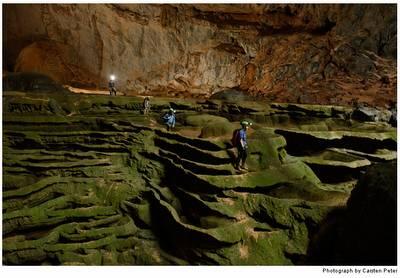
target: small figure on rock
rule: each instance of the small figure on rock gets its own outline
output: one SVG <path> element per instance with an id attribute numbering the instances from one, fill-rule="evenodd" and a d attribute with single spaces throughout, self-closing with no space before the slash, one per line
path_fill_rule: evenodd
<path id="1" fill-rule="evenodd" d="M 163 116 L 163 120 L 167 127 L 167 131 L 171 131 L 173 130 L 175 126 L 176 120 L 175 112 L 176 112 L 173 108 L 169 108 L 171 109 Z"/>
<path id="2" fill-rule="evenodd" d="M 146 96 L 144 99 L 143 104 L 143 114 L 146 115 L 149 113 L 150 107 L 150 101 L 149 97 Z"/>
<path id="3" fill-rule="evenodd" d="M 243 170 L 247 171 L 248 169 L 245 165 L 246 159 L 248 154 L 247 151 L 248 147 L 247 140 L 247 136 L 246 132 L 248 128 L 253 124 L 247 121 L 242 121 L 241 124 L 242 128 L 238 129 L 233 132 L 232 142 L 233 146 L 237 148 L 238 154 L 238 155 L 234 164 L 235 169 L 239 170 Z"/>
<path id="4" fill-rule="evenodd" d="M 108 84 L 109 86 L 110 96 L 114 95 L 115 97 L 117 92 L 117 90 L 116 92 L 115 85 L 115 76 L 113 75 L 110 76 L 109 84 Z"/>

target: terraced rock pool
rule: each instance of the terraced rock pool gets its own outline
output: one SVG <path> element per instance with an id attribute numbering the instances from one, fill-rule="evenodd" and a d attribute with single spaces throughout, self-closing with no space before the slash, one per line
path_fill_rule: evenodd
<path id="1" fill-rule="evenodd" d="M 352 190 L 364 173 L 373 165 L 396 161 L 397 153 L 396 129 L 385 122 L 358 122 L 351 119 L 352 109 L 345 107 L 258 103 L 247 102 L 236 103 L 214 100 L 184 100 L 151 98 L 151 111 L 147 116 L 141 113 L 142 97 L 116 97 L 60 93 L 20 92 L 3 92 L 3 263 L 9 265 L 213 265 L 296 265 L 309 263 L 310 245 L 328 214 L 339 208 L 344 208 Z M 249 145 L 248 172 L 237 172 L 233 167 L 232 162 L 236 154 L 230 143 L 232 132 L 244 118 L 254 123 L 248 134 Z M 170 107 L 177 110 L 177 127 L 169 133 L 162 124 L 161 116 Z"/>

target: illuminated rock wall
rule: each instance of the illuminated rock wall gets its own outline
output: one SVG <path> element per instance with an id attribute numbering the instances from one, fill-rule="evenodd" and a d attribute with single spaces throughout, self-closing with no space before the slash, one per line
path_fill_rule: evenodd
<path id="1" fill-rule="evenodd" d="M 329 104 L 350 104 L 356 102 L 364 102 L 381 106 L 395 100 L 396 76 L 396 10 L 394 5 L 265 5 L 261 4 L 225 5 L 120 5 L 116 4 L 104 5 L 31 5 L 5 5 L 3 42 L 5 53 L 3 69 L 10 71 L 33 71 L 47 74 L 63 83 L 86 88 L 105 87 L 109 74 L 114 73 L 118 78 L 117 87 L 126 94 L 142 94 L 207 97 L 218 91 L 234 88 L 275 101 Z"/>

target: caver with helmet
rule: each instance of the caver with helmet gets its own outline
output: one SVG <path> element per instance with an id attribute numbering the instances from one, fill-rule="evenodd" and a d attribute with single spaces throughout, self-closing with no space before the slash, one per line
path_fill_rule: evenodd
<path id="1" fill-rule="evenodd" d="M 238 155 L 236 160 L 234 164 L 234 167 L 238 170 L 248 170 L 245 164 L 247 156 L 247 151 L 248 147 L 247 140 L 247 136 L 246 132 L 248 128 L 253 124 L 249 122 L 244 120 L 240 123 L 242 127 L 242 128 L 238 130 L 235 131 L 233 137 L 232 141 L 233 145 L 237 148 L 238 152 Z"/>
<path id="2" fill-rule="evenodd" d="M 115 76 L 113 75 L 110 76 L 109 85 L 108 83 L 109 87 L 110 96 L 114 95 L 115 97 L 117 92 L 115 86 Z"/>
<path id="3" fill-rule="evenodd" d="M 175 126 L 176 120 L 175 112 L 177 112 L 172 108 L 170 108 L 168 112 L 163 116 L 163 120 L 167 127 L 167 129 L 168 131 L 172 130 Z"/>

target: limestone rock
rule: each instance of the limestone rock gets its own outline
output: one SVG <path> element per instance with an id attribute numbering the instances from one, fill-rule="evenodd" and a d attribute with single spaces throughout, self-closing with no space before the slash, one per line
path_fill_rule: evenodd
<path id="1" fill-rule="evenodd" d="M 344 207 L 356 180 L 346 180 L 340 184 L 324 184 L 323 176 L 305 163 L 291 151 L 300 145 L 312 157 L 316 148 L 347 147 L 340 156 L 337 149 L 322 155 L 323 160 L 337 160 L 328 164 L 330 172 L 344 166 L 360 174 L 367 161 L 357 156 L 375 158 L 377 162 L 396 159 L 396 136 L 393 128 L 372 123 L 357 126 L 357 131 L 349 131 L 349 123 L 328 118 L 334 108 L 297 106 L 279 105 L 283 109 L 272 108 L 265 103 L 229 103 L 239 111 L 232 117 L 245 118 L 252 113 L 262 113 L 266 117 L 277 116 L 278 121 L 254 123 L 248 133 L 249 152 L 247 172 L 237 172 L 233 166 L 235 151 L 229 142 L 231 135 L 205 138 L 185 135 L 180 129 L 193 128 L 199 130 L 202 125 L 224 125 L 239 127 L 239 122 L 226 119 L 220 101 L 176 100 L 155 97 L 151 99 L 151 112 L 146 115 L 140 114 L 143 97 L 65 94 L 34 90 L 30 91 L 5 91 L 3 99 L 3 265 L 292 265 L 305 264 L 312 255 L 309 251 L 310 239 L 325 237 L 318 232 L 324 220 L 339 207 Z M 367 210 L 375 218 L 393 207 L 393 191 L 390 187 L 395 179 L 395 167 L 383 165 L 385 172 L 372 172 L 364 177 L 353 192 L 355 197 L 349 201 L 349 224 L 358 219 L 363 233 L 369 228 L 361 214 Z M 179 107 L 177 114 L 179 126 L 176 131 L 168 132 L 157 120 L 169 106 Z M 323 121 L 310 131 L 296 129 L 306 123 L 310 124 Z M 285 125 L 291 121 L 290 129 L 278 128 Z M 369 259 L 375 259 L 374 254 L 365 252 Z M 349 243 L 355 242 L 353 235 L 348 237 Z M 377 227 L 385 227 L 378 218 Z M 386 230 L 393 231 L 391 222 Z M 377 211 L 369 207 L 374 202 Z M 393 259 L 391 254 L 384 258 Z"/>
<path id="2" fill-rule="evenodd" d="M 371 107 L 360 107 L 355 109 L 351 115 L 351 118 L 356 120 L 363 121 L 368 121 L 377 122 L 375 121 L 389 122 L 389 121 L 391 117 L 391 113 L 388 111 L 382 111 L 378 109 Z"/>
<path id="3" fill-rule="evenodd" d="M 215 99 L 224 100 L 230 102 L 238 102 L 247 101 L 252 99 L 252 97 L 242 91 L 235 90 L 233 89 L 228 89 L 230 90 L 226 90 L 214 93 L 211 97 L 211 99 Z"/>
<path id="4" fill-rule="evenodd" d="M 35 73 L 28 73 L 9 73 L 3 76 L 3 91 L 26 91 L 33 92 L 31 91 L 44 92 L 63 93 L 67 93 L 70 91 L 65 88 L 48 76 L 43 74 Z"/>
<path id="5" fill-rule="evenodd" d="M 396 10 L 393 5 L 373 5 L 359 4 L 354 5 L 243 4 L 236 5 L 218 4 L 170 4 L 166 5 L 132 4 L 51 4 L 5 4 L 4 9 L 5 29 L 4 34 L 5 64 L 8 71 L 32 71 L 44 73 L 65 84 L 91 88 L 106 88 L 109 74 L 116 74 L 116 88 L 124 94 L 137 94 L 190 97 L 208 97 L 217 92 L 233 89 L 272 101 L 329 104 L 349 104 L 355 102 L 363 102 L 381 106 L 395 100 L 396 78 Z"/>

